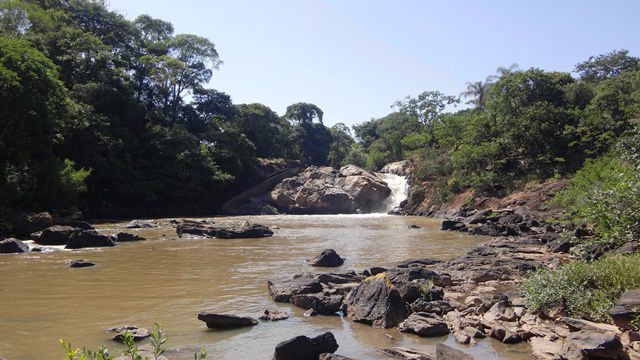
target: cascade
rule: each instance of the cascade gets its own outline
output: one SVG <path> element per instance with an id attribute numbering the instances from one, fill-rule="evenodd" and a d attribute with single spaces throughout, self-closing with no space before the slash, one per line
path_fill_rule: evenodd
<path id="1" fill-rule="evenodd" d="M 384 203 L 384 211 L 387 212 L 391 210 L 400 205 L 401 202 L 407 198 L 409 189 L 409 185 L 406 177 L 388 173 L 377 173 L 388 185 L 391 190 L 391 194 L 387 198 Z"/>

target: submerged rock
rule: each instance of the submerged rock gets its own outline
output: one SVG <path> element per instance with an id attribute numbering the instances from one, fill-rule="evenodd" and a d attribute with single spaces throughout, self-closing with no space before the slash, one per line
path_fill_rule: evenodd
<path id="1" fill-rule="evenodd" d="M 395 358 L 406 360 L 434 360 L 433 356 L 429 354 L 415 350 L 410 348 L 398 347 L 394 347 L 392 348 L 385 348 L 378 350 L 381 352 L 392 356 Z"/>
<path id="2" fill-rule="evenodd" d="M 0 241 L 0 254 L 19 253 L 24 253 L 29 252 L 29 247 L 21 241 L 14 238 L 10 238 L 5 240 Z"/>
<path id="3" fill-rule="evenodd" d="M 289 340 L 280 343 L 276 346 L 273 360 L 318 360 L 321 354 L 336 352 L 339 346 L 334 336 L 331 332 L 327 332 L 316 337 L 312 338 L 305 336 L 298 336 Z"/>
<path id="4" fill-rule="evenodd" d="M 112 338 L 112 340 L 118 342 L 123 343 L 125 339 L 125 333 L 127 332 L 133 336 L 133 341 L 139 341 L 147 338 L 151 336 L 151 332 L 145 328 L 141 328 L 136 326 L 126 325 L 127 326 L 114 327 L 107 330 L 107 331 L 117 333 Z"/>
<path id="5" fill-rule="evenodd" d="M 327 249 L 322 251 L 320 255 L 319 255 L 311 261 L 311 266 L 324 267 L 338 267 L 344 264 L 344 259 L 338 255 L 336 251 L 332 249 Z"/>
<path id="6" fill-rule="evenodd" d="M 67 249 L 75 249 L 97 247 L 112 247 L 116 245 L 113 238 L 109 236 L 103 235 L 94 230 L 79 230 L 81 231 L 76 231 L 71 235 L 67 244 L 65 247 Z"/>
<path id="7" fill-rule="evenodd" d="M 345 312 L 350 319 L 356 322 L 360 322 L 370 324 L 375 327 L 384 328 L 389 328 L 397 325 L 409 316 L 409 310 L 398 291 L 393 285 L 384 272 L 375 276 L 371 276 L 360 283 L 357 287 L 350 291 L 345 300 Z"/>
<path id="8" fill-rule="evenodd" d="M 277 310 L 278 309 L 266 309 L 263 315 L 259 318 L 260 320 L 275 321 L 279 321 L 284 320 L 289 318 L 289 314 L 285 312 Z"/>
<path id="9" fill-rule="evenodd" d="M 202 321 L 206 323 L 207 327 L 211 329 L 231 329 L 235 328 L 244 327 L 254 326 L 258 324 L 257 320 L 250 317 L 242 317 L 234 315 L 228 314 L 219 314 L 202 312 L 198 314 L 197 318 Z"/>
<path id="10" fill-rule="evenodd" d="M 119 242 L 129 242 L 142 241 L 146 240 L 145 238 L 138 235 L 133 234 L 124 232 L 121 232 L 116 235 L 116 241 Z"/>
<path id="11" fill-rule="evenodd" d="M 69 263 L 69 267 L 74 268 L 79 268 L 92 267 L 96 266 L 96 264 L 82 260 L 74 260 Z"/>
<path id="12" fill-rule="evenodd" d="M 126 223 L 125 228 L 137 229 L 144 228 L 157 228 L 158 226 L 155 222 L 151 221 L 143 220 L 132 220 L 127 225 Z"/>
<path id="13" fill-rule="evenodd" d="M 185 234 L 214 238 L 226 239 L 247 238 L 255 238 L 268 237 L 273 235 L 273 231 L 265 226 L 257 224 L 249 224 L 247 223 L 238 228 L 223 228 L 203 223 L 198 223 L 186 222 L 177 225 L 176 230 L 177 234 L 181 237 Z"/>

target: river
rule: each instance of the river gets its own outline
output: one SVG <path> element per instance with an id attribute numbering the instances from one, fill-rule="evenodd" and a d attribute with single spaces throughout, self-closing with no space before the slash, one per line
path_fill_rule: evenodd
<path id="1" fill-rule="evenodd" d="M 364 215 L 223 217 L 213 219 L 222 226 L 248 221 L 275 227 L 275 235 L 269 238 L 230 240 L 202 239 L 180 239 L 165 219 L 158 222 L 162 225 L 157 229 L 126 230 L 146 237 L 149 241 L 121 244 L 114 248 L 72 251 L 60 251 L 0 256 L 0 356 L 8 360 L 60 359 L 64 356 L 57 339 L 63 338 L 78 346 L 96 347 L 101 344 L 117 349 L 104 329 L 123 324 L 153 327 L 154 322 L 161 323 L 169 336 L 169 347 L 180 347 L 190 350 L 204 346 L 212 359 L 270 359 L 277 343 L 299 334 L 315 335 L 329 330 L 334 333 L 340 346 L 338 353 L 360 359 L 383 359 L 377 348 L 402 345 L 425 350 L 439 341 L 471 352 L 479 359 L 520 358 L 529 351 L 525 346 L 509 347 L 487 339 L 474 347 L 458 347 L 451 337 L 428 339 L 402 334 L 393 329 L 376 329 L 338 317 L 317 316 L 310 318 L 302 316 L 303 309 L 273 302 L 267 293 L 266 280 L 286 279 L 297 273 L 318 271 L 306 262 L 325 248 L 335 248 L 347 261 L 339 270 L 391 265 L 409 258 L 430 257 L 444 260 L 463 254 L 472 246 L 486 239 L 460 233 L 439 231 L 439 221 L 421 217 L 401 217 L 373 214 Z M 269 306 L 293 313 L 289 320 L 261 324 L 249 329 L 222 331 L 207 330 L 204 324 L 196 319 L 196 313 L 205 310 L 257 316 Z M 72 259 L 83 259 L 98 264 L 95 268 L 72 269 L 67 266 Z M 125 230 L 124 223 L 108 223 L 97 226 L 102 232 L 111 233 Z M 409 229 L 410 224 L 420 225 L 422 229 Z"/>

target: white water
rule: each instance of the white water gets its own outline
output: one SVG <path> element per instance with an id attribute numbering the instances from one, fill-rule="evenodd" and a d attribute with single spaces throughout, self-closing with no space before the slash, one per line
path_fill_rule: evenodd
<path id="1" fill-rule="evenodd" d="M 401 202 L 407 198 L 409 189 L 409 185 L 406 177 L 400 176 L 395 174 L 383 173 L 377 173 L 388 185 L 391 190 L 391 193 L 384 203 L 385 212 L 389 211 L 400 205 Z"/>

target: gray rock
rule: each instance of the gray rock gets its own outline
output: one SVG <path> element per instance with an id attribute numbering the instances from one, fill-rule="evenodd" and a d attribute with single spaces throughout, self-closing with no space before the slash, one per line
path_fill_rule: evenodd
<path id="1" fill-rule="evenodd" d="M 257 320 L 250 317 L 242 317 L 234 315 L 228 314 L 220 314 L 212 313 L 202 312 L 197 315 L 198 320 L 205 322 L 208 328 L 213 329 L 230 329 L 244 327 L 254 326 L 258 324 Z"/>
<path id="2" fill-rule="evenodd" d="M 14 238 L 10 238 L 5 240 L 0 241 L 0 254 L 19 253 L 24 253 L 29 252 L 29 247 L 21 241 Z"/>
<path id="3" fill-rule="evenodd" d="M 474 360 L 473 356 L 459 350 L 455 349 L 443 344 L 437 344 L 436 349 L 435 360 Z"/>
<path id="4" fill-rule="evenodd" d="M 260 320 L 273 321 L 279 321 L 284 320 L 289 318 L 289 314 L 285 312 L 277 310 L 278 309 L 266 309 L 263 315 L 259 318 Z"/>
<path id="5" fill-rule="evenodd" d="M 298 336 L 289 340 L 280 343 L 276 346 L 273 358 L 273 360 L 318 360 L 321 354 L 332 353 L 336 351 L 339 346 L 334 336 L 330 331 L 313 338 L 305 336 Z"/>
<path id="6" fill-rule="evenodd" d="M 441 316 L 423 312 L 412 314 L 398 326 L 399 330 L 402 332 L 413 333 L 423 337 L 434 337 L 449 334 L 449 330 L 447 324 Z"/>
<path id="7" fill-rule="evenodd" d="M 311 266 L 324 267 L 338 267 L 344 264 L 344 259 L 339 256 L 335 250 L 331 249 L 327 249 L 322 251 L 320 255 L 319 255 L 311 261 Z"/>
<path id="8" fill-rule="evenodd" d="M 614 307 L 609 312 L 609 314 L 617 326 L 626 330 L 635 330 L 631 322 L 640 316 L 640 290 L 631 290 L 624 293 Z"/>
<path id="9" fill-rule="evenodd" d="M 429 354 L 417 351 L 413 349 L 401 347 L 395 347 L 393 348 L 385 348 L 378 350 L 381 352 L 392 356 L 399 359 L 406 360 L 434 360 L 433 356 Z"/>
<path id="10" fill-rule="evenodd" d="M 114 327 L 107 330 L 107 331 L 117 333 L 112 338 L 112 340 L 118 342 L 123 343 L 125 339 L 125 333 L 127 332 L 133 336 L 133 341 L 140 341 L 147 338 L 151 336 L 151 332 L 145 328 L 141 328 L 136 326 L 126 325 L 127 326 Z"/>
<path id="11" fill-rule="evenodd" d="M 127 225 L 126 223 L 125 228 L 139 229 L 142 228 L 157 228 L 158 226 L 155 222 L 143 220 L 132 220 Z"/>
<path id="12" fill-rule="evenodd" d="M 352 321 L 370 324 L 375 327 L 384 328 L 394 327 L 408 317 L 409 313 L 409 309 L 402 299 L 398 291 L 384 274 L 380 274 L 366 279 L 355 288 L 349 292 L 345 301 L 346 314 Z"/>
<path id="13" fill-rule="evenodd" d="M 222 239 L 253 238 L 259 238 L 273 236 L 273 231 L 265 226 L 257 224 L 250 224 L 246 223 L 240 227 L 236 228 L 222 228 L 207 224 L 195 224 L 191 222 L 186 222 L 177 225 L 176 230 L 177 234 L 181 237 L 185 234 Z"/>
<path id="14" fill-rule="evenodd" d="M 312 277 L 302 277 L 275 283 L 268 280 L 268 292 L 275 302 L 289 302 L 291 297 L 291 296 L 301 294 L 308 294 L 321 292 L 323 290 L 321 282 L 317 279 Z"/>
<path id="15" fill-rule="evenodd" d="M 319 360 L 356 360 L 354 359 L 343 356 L 330 353 L 325 353 L 320 355 Z"/>
<path id="16" fill-rule="evenodd" d="M 342 307 L 343 295 L 326 295 L 322 293 L 316 293 L 314 294 L 303 294 L 291 296 L 290 301 L 293 305 L 306 309 L 314 309 L 318 314 L 327 315 L 335 315 Z"/>
<path id="17" fill-rule="evenodd" d="M 444 220 L 442 223 L 441 230 L 448 231 L 446 230 L 453 231 L 459 231 L 464 232 L 468 231 L 468 229 L 466 225 L 460 221 L 454 220 Z"/>
<path id="18" fill-rule="evenodd" d="M 569 334 L 563 345 L 560 356 L 564 359 L 570 360 L 593 359 L 611 359 L 619 360 L 628 359 L 628 355 L 623 351 L 623 347 L 621 342 L 617 335 L 613 333 L 605 333 L 595 332 L 580 331 Z"/>

